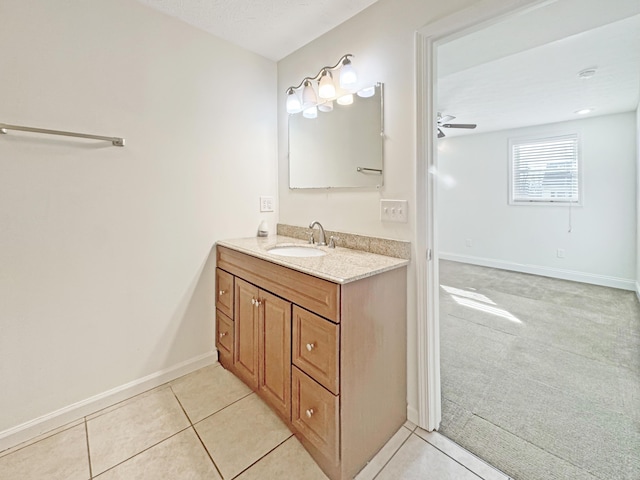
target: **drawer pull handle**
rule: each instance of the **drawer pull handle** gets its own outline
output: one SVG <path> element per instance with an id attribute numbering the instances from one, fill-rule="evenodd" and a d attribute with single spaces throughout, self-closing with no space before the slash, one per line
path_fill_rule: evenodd
<path id="1" fill-rule="evenodd" d="M 221 338 L 221 339 L 227 335 L 227 332 L 222 332 L 220 333 L 219 334 L 219 338 Z"/>
<path id="2" fill-rule="evenodd" d="M 306 412 L 305 411 L 307 417 L 310 418 L 312 417 L 314 413 L 315 413 L 313 409 L 307 409 Z"/>
<path id="3" fill-rule="evenodd" d="M 219 296 L 223 296 L 226 292 L 225 290 L 220 290 L 219 292 Z"/>
<path id="4" fill-rule="evenodd" d="M 306 345 L 306 349 L 310 352 L 316 347 L 315 343 L 307 343 Z"/>

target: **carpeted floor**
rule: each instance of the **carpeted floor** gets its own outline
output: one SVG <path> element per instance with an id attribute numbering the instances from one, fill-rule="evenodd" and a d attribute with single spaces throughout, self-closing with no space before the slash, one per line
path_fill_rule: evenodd
<path id="1" fill-rule="evenodd" d="M 440 432 L 517 480 L 585 479 L 596 480 L 640 480 L 640 306 L 633 292 L 441 260 L 440 265 L 440 303 L 442 407 L 443 415 Z"/>

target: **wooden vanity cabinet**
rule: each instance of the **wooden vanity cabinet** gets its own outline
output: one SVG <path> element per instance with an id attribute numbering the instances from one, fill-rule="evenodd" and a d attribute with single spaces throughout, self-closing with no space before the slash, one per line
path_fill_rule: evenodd
<path id="1" fill-rule="evenodd" d="M 344 284 L 338 284 L 218 245 L 216 255 L 218 270 L 230 275 L 233 286 L 233 350 L 230 365 L 228 353 L 219 347 L 221 363 L 256 391 L 285 421 L 325 473 L 333 480 L 351 480 L 406 421 L 406 266 Z M 219 283 L 230 279 L 221 273 Z M 222 316 L 222 327 L 229 325 Z"/>

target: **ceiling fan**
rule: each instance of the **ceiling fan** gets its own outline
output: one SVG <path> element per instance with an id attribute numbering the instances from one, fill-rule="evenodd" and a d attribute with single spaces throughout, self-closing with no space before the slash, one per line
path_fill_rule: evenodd
<path id="1" fill-rule="evenodd" d="M 442 114 L 438 112 L 437 117 L 437 137 L 442 139 L 445 135 L 441 128 L 455 128 L 470 129 L 474 129 L 478 126 L 475 124 L 465 124 L 457 123 L 453 124 L 448 122 L 455 119 L 455 116 L 448 115 L 442 116 Z"/>

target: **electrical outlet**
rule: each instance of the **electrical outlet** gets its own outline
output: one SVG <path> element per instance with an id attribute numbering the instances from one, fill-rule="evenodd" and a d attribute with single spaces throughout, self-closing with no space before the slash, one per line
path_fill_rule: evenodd
<path id="1" fill-rule="evenodd" d="M 565 250 L 563 249 L 557 249 L 557 257 L 560 258 L 565 258 Z"/>
<path id="2" fill-rule="evenodd" d="M 466 243 L 465 241 L 467 247 L 472 247 L 473 245 L 472 239 L 466 239 Z"/>
<path id="3" fill-rule="evenodd" d="M 274 198 L 271 196 L 261 196 L 260 199 L 260 212 L 273 212 L 274 210 Z"/>
<path id="4" fill-rule="evenodd" d="M 408 200 L 380 200 L 380 217 L 381 221 L 407 223 L 408 221 Z"/>

